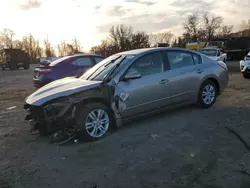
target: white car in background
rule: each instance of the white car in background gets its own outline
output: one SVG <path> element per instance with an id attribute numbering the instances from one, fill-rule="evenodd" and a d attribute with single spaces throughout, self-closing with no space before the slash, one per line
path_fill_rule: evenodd
<path id="1" fill-rule="evenodd" d="M 250 52 L 245 56 L 244 60 L 241 60 L 240 63 L 240 69 L 242 74 L 244 78 L 250 78 Z"/>
<path id="2" fill-rule="evenodd" d="M 208 47 L 201 49 L 200 52 L 205 55 L 206 55 L 212 59 L 218 61 L 223 61 L 225 63 L 227 59 L 227 54 L 222 52 L 219 48 L 213 47 Z"/>

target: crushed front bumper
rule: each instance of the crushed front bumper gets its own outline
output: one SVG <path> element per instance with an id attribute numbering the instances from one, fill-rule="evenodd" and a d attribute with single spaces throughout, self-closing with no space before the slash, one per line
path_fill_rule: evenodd
<path id="1" fill-rule="evenodd" d="M 24 119 L 29 121 L 31 128 L 32 131 L 38 130 L 42 134 L 50 134 L 61 129 L 76 125 L 75 124 L 75 113 L 74 115 L 75 108 L 74 104 L 70 103 L 71 102 L 63 101 L 65 102 L 60 102 L 49 104 L 45 106 L 34 106 L 27 104 L 24 105 L 24 108 L 27 112 L 26 118 Z"/>

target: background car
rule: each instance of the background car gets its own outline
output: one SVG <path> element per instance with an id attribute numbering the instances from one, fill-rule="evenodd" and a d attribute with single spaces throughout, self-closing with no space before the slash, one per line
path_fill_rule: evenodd
<path id="1" fill-rule="evenodd" d="M 240 63 L 240 69 L 242 74 L 244 78 L 250 78 L 250 52 L 245 56 L 244 60 L 241 60 Z"/>
<path id="2" fill-rule="evenodd" d="M 52 133 L 64 128 L 66 126 L 75 130 L 79 131 L 79 136 L 86 139 L 97 139 L 103 137 L 112 128 L 121 126 L 121 122 L 137 117 L 150 114 L 164 108 L 195 103 L 199 104 L 202 108 L 209 108 L 214 104 L 218 95 L 221 94 L 228 84 L 228 72 L 227 65 L 221 61 L 216 61 L 200 53 L 182 49 L 174 48 L 152 48 L 148 49 L 141 49 L 119 53 L 109 57 L 89 70 L 79 78 L 67 78 L 56 81 L 41 88 L 26 98 L 24 107 L 28 113 L 26 120 L 30 120 L 34 129 L 38 129 L 40 132 L 47 132 Z M 43 115 L 37 113 L 39 110 Z"/>
<path id="3" fill-rule="evenodd" d="M 69 77 L 79 77 L 90 68 L 92 67 L 101 61 L 106 58 L 101 56 L 93 54 L 76 54 L 78 55 L 66 56 L 58 59 L 52 62 L 41 63 L 40 66 L 35 68 L 34 71 L 34 75 L 33 80 L 35 87 L 39 88 L 51 82 L 62 78 Z"/>
<path id="4" fill-rule="evenodd" d="M 226 62 L 227 58 L 227 54 L 222 52 L 219 48 L 213 47 L 208 47 L 201 49 L 200 52 L 208 56 L 213 59 L 213 60 Z"/>

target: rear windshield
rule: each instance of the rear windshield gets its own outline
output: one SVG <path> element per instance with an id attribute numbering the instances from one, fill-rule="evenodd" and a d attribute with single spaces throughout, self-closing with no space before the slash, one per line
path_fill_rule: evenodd
<path id="1" fill-rule="evenodd" d="M 70 58 L 70 56 L 67 56 L 63 57 L 51 62 L 49 66 L 55 66 L 62 62 L 63 61 L 69 58 Z"/>

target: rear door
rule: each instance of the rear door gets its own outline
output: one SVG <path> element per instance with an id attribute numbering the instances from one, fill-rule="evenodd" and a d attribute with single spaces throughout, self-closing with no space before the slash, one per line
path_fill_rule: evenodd
<path id="1" fill-rule="evenodd" d="M 191 100 L 196 100 L 197 91 L 199 87 L 200 83 L 205 71 L 202 66 L 201 61 L 201 57 L 197 54 L 185 51 L 178 50 L 174 51 L 170 50 L 169 51 L 165 51 L 165 54 L 168 61 L 169 69 L 168 74 L 169 82 L 172 92 L 172 102 L 173 104 L 190 101 Z"/>
<path id="2" fill-rule="evenodd" d="M 95 65 L 95 63 L 94 59 L 90 56 L 81 56 L 79 57 L 75 57 L 71 64 L 72 66 L 72 74 L 76 77 L 80 77 L 82 74 Z"/>

